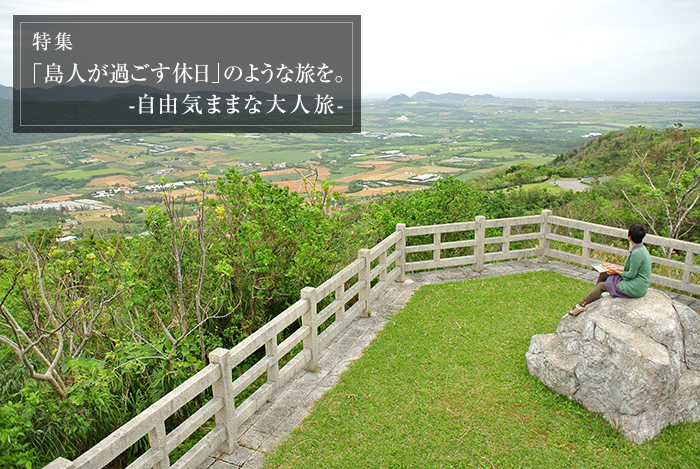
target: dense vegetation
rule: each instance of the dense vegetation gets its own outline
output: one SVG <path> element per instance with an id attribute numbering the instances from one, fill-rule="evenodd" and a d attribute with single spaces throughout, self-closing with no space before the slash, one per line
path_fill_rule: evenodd
<path id="1" fill-rule="evenodd" d="M 700 208 L 697 203 L 700 192 L 700 162 L 698 154 L 700 147 L 700 128 L 685 129 L 679 124 L 663 130 L 634 127 L 605 134 L 557 157 L 551 164 L 535 166 L 526 163 L 495 171 L 479 183 L 483 188 L 520 187 L 550 178 L 591 177 L 591 190 L 574 195 L 560 211 L 569 217 L 606 225 L 625 227 L 634 220 L 641 220 L 657 235 L 700 242 Z M 521 197 L 519 192 L 517 198 L 511 195 L 509 200 L 517 204 Z M 599 176 L 606 176 L 604 184 L 598 181 Z"/>
<path id="2" fill-rule="evenodd" d="M 466 183 L 450 178 L 438 181 L 429 189 L 338 207 L 327 183 L 307 199 L 267 182 L 255 174 L 246 178 L 233 169 L 212 185 L 203 172 L 198 182 L 199 194 L 194 200 L 182 200 L 165 191 L 160 204 L 146 209 L 146 236 L 85 231 L 79 241 L 57 243 L 58 230 L 40 230 L 0 249 L 0 467 L 38 467 L 59 456 L 74 458 L 204 366 L 207 353 L 218 346 L 231 347 L 296 300 L 303 285 L 318 285 L 356 256 L 358 248 L 371 246 L 394 230 L 396 223 L 414 225 L 473 220 L 476 215 L 491 217 L 518 216 L 549 209 L 566 216 L 621 227 L 641 218 L 658 233 L 698 242 L 700 210 L 694 202 L 700 193 L 700 173 L 698 169 L 699 129 L 658 131 L 636 127 L 605 135 L 556 159 L 555 164 L 538 166 L 526 163 L 495 172 L 488 178 Z M 609 182 L 596 184 L 585 194 L 528 187 L 549 177 L 592 174 L 613 176 Z M 167 423 L 171 429 L 178 424 L 179 413 Z"/>

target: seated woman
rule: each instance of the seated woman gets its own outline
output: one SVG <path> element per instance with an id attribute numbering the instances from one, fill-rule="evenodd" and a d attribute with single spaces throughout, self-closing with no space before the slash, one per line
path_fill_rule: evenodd
<path id="1" fill-rule="evenodd" d="M 639 298 L 645 295 L 649 286 L 651 275 L 651 262 L 649 254 L 642 242 L 647 230 L 642 225 L 635 223 L 629 227 L 628 238 L 632 245 L 629 256 L 623 268 L 614 267 L 600 273 L 595 288 L 568 313 L 575 316 L 587 309 L 587 305 L 600 298 L 603 292 L 608 291 L 612 297 L 631 298 Z"/>

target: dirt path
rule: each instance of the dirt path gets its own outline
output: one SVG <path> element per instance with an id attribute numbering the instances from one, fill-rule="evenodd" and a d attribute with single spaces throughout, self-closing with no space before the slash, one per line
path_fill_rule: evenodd
<path id="1" fill-rule="evenodd" d="M 550 183 L 556 185 L 565 189 L 570 189 L 576 192 L 582 192 L 588 190 L 589 186 L 577 180 L 560 180 L 554 181 L 550 180 Z"/>

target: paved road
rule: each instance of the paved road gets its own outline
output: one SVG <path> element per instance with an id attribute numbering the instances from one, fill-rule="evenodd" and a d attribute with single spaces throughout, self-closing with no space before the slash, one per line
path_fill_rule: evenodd
<path id="1" fill-rule="evenodd" d="M 576 192 L 582 192 L 587 190 L 591 187 L 577 180 L 559 180 L 555 181 L 550 179 L 550 183 L 556 185 L 565 189 L 570 189 Z"/>

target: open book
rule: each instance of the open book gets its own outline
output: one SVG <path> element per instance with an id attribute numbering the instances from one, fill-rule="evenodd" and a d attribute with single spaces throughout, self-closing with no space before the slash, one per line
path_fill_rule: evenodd
<path id="1" fill-rule="evenodd" d="M 611 268 L 616 267 L 614 264 L 604 263 L 602 264 L 593 264 L 590 266 L 596 270 L 596 271 L 600 272 L 604 272 Z"/>

